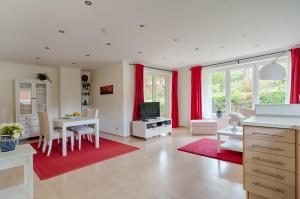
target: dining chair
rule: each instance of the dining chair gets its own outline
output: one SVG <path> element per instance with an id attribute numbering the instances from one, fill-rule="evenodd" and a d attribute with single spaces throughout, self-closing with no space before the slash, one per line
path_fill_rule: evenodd
<path id="1" fill-rule="evenodd" d="M 42 151 L 43 151 L 44 154 L 45 152 L 48 144 L 48 151 L 47 156 L 49 156 L 51 152 L 52 146 L 52 142 L 54 139 L 58 139 L 62 138 L 62 129 L 56 128 L 54 128 L 52 119 L 49 113 L 47 112 L 38 112 L 38 116 L 40 128 L 40 134 L 38 148 L 40 148 L 42 140 L 44 139 Z M 67 140 L 70 136 L 71 138 L 71 149 L 73 152 L 74 146 L 74 135 L 72 131 L 67 130 L 66 137 L 67 135 Z"/>
<path id="2" fill-rule="evenodd" d="M 93 125 L 81 125 L 83 126 L 78 126 L 72 127 L 69 129 L 73 131 L 76 137 L 77 139 L 78 137 L 78 147 L 80 151 L 81 149 L 81 140 L 82 136 L 83 136 L 87 135 L 88 141 L 93 142 L 92 135 L 93 134 L 95 133 L 95 126 Z M 98 109 L 85 109 L 84 112 L 83 116 L 87 118 L 91 118 L 95 119 L 98 118 Z"/>

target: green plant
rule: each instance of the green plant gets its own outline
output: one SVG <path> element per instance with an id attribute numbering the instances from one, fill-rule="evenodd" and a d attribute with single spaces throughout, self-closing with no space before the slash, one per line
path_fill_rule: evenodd
<path id="1" fill-rule="evenodd" d="M 12 139 L 17 139 L 24 134 L 23 127 L 23 126 L 17 123 L 12 123 L 6 124 L 8 123 L 2 123 L 4 124 L 0 124 L 0 136 L 8 136 Z"/>

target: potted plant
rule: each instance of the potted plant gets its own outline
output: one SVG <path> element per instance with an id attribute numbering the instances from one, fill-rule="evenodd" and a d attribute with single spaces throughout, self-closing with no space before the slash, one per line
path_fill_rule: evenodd
<path id="1" fill-rule="evenodd" d="M 1 152 L 6 152 L 15 150 L 16 145 L 18 141 L 18 138 L 23 135 L 24 132 L 23 129 L 22 125 L 21 125 L 17 123 L 12 123 L 8 124 L 6 123 L 2 123 L 4 124 L 0 124 L 0 144 Z"/>
<path id="2" fill-rule="evenodd" d="M 221 107 L 221 103 L 219 102 L 218 101 L 216 105 L 217 109 L 216 114 L 217 118 L 221 118 L 222 116 L 222 112 L 223 114 Z"/>

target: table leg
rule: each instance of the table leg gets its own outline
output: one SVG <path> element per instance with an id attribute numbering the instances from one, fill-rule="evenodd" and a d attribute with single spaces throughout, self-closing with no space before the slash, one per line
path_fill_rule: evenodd
<path id="1" fill-rule="evenodd" d="M 62 150 L 63 156 L 66 156 L 67 154 L 67 141 L 66 136 L 67 130 L 65 126 L 63 126 L 62 129 Z"/>
<path id="2" fill-rule="evenodd" d="M 98 148 L 99 148 L 99 122 L 96 122 L 95 127 L 95 132 L 96 130 L 95 135 L 95 147 Z"/>
<path id="3" fill-rule="evenodd" d="M 217 153 L 220 153 L 220 143 L 221 145 L 220 141 L 221 143 L 220 139 L 220 135 L 218 132 L 217 137 Z"/>
<path id="4" fill-rule="evenodd" d="M 33 158 L 34 157 L 30 156 L 27 161 L 26 169 L 26 171 L 24 167 L 24 172 L 28 173 L 27 174 L 27 178 L 26 176 L 27 184 L 26 182 L 28 189 L 29 199 L 33 199 Z"/>

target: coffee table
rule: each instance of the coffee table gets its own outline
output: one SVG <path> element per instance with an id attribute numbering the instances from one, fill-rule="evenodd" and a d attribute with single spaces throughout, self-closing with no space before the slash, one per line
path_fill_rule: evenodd
<path id="1" fill-rule="evenodd" d="M 238 128 L 234 131 L 231 126 L 230 126 L 217 131 L 216 130 L 217 136 L 217 153 L 220 153 L 221 149 L 225 149 L 239 152 L 243 152 L 243 128 L 241 127 L 236 127 Z M 222 143 L 221 140 L 221 135 L 228 136 L 231 138 L 229 140 Z"/>

